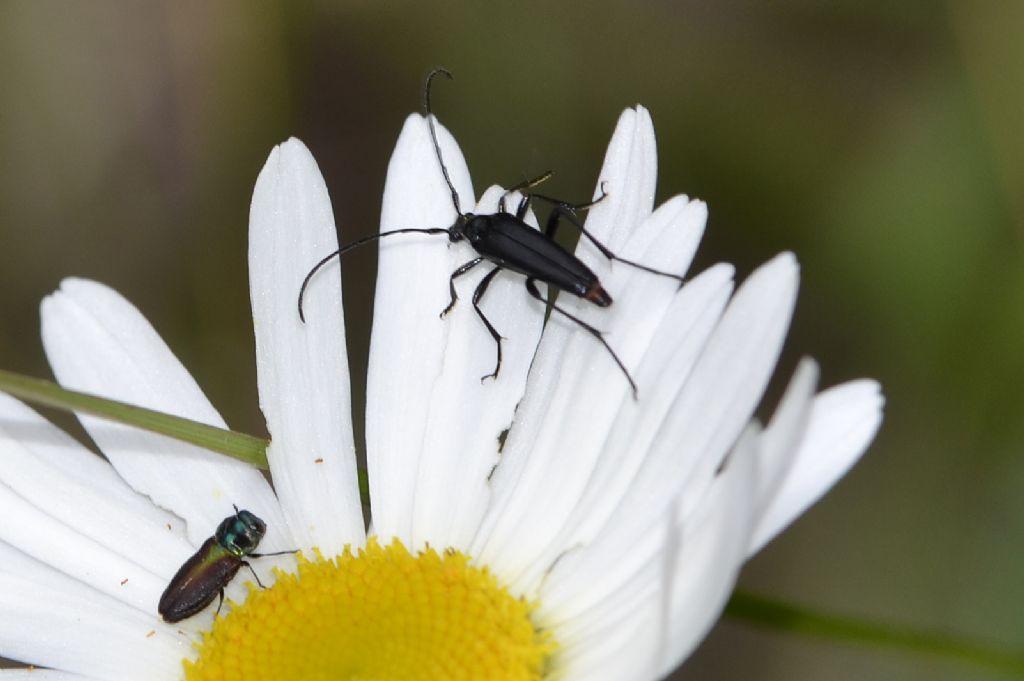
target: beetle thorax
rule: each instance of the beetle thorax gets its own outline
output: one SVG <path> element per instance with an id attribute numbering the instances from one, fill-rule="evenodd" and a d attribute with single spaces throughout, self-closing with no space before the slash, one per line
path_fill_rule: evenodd
<path id="1" fill-rule="evenodd" d="M 466 214 L 462 216 L 464 221 L 461 231 L 467 240 L 472 244 L 476 243 L 487 234 L 491 227 L 491 221 L 490 216 L 484 215 Z"/>

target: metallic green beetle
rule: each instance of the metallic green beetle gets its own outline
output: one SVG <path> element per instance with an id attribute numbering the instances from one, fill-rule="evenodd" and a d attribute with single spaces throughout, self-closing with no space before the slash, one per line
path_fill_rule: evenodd
<path id="1" fill-rule="evenodd" d="M 243 565 L 249 568 L 259 586 L 264 586 L 250 564 L 243 559 L 248 556 L 254 558 L 295 553 L 295 550 L 264 554 L 253 553 L 267 530 L 265 522 L 248 510 L 240 510 L 235 505 L 235 515 L 227 517 L 219 525 L 213 537 L 208 538 L 193 556 L 182 565 L 171 580 L 159 601 L 158 612 L 166 622 L 173 623 L 188 618 L 204 609 L 219 595 L 218 614 L 223 603 L 224 588 Z"/>

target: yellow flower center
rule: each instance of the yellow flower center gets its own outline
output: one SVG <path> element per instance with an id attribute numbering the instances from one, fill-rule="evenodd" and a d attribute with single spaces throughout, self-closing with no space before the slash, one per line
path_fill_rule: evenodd
<path id="1" fill-rule="evenodd" d="M 549 633 L 538 631 L 530 620 L 532 604 L 511 595 L 486 568 L 473 567 L 465 554 L 451 549 L 440 555 L 432 548 L 413 556 L 397 539 L 383 549 L 373 537 L 355 555 L 349 550 L 329 561 L 318 556 L 311 562 L 300 555 L 297 574 L 277 570 L 277 582 L 265 591 L 250 584 L 246 601 L 215 621 L 211 631 L 204 633 L 197 660 L 184 662 L 186 681 L 339 680 L 382 681 L 392 680 L 461 679 L 517 680 L 542 678 L 547 660 L 556 647 Z"/>

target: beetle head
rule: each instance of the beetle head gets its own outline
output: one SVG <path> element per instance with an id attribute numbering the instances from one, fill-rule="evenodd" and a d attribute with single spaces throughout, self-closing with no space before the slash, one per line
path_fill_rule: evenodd
<path id="1" fill-rule="evenodd" d="M 247 555 L 254 551 L 266 532 L 266 524 L 257 516 L 246 510 L 238 510 L 235 515 L 227 518 L 220 523 L 215 534 L 216 540 L 225 550 L 238 557 Z"/>

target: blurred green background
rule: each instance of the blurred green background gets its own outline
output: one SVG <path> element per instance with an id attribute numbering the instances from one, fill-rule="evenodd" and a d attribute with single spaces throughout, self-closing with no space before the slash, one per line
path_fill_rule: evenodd
<path id="1" fill-rule="evenodd" d="M 294 134 L 309 144 L 326 177 L 343 241 L 374 231 L 388 158 L 405 115 L 419 109 L 423 77 L 432 66 L 445 65 L 458 79 L 436 92 L 436 111 L 464 148 L 477 190 L 555 169 L 547 194 L 588 197 L 620 110 L 640 101 L 652 111 L 660 146 L 659 202 L 681 191 L 709 202 L 711 223 L 696 265 L 734 261 L 741 277 L 780 250 L 793 249 L 802 264 L 802 291 L 779 378 L 785 378 L 803 352 L 821 360 L 826 385 L 865 375 L 882 380 L 888 400 L 885 425 L 868 456 L 828 497 L 745 567 L 741 586 L 812 607 L 1024 646 L 1024 358 L 1024 3 L 842 1 L 505 3 L 498 12 L 476 3 L 66 2 L 4 0 L 0 10 L 0 367 L 49 377 L 38 336 L 38 301 L 69 274 L 94 278 L 120 289 L 151 320 L 234 428 L 260 434 L 246 274 L 246 221 L 253 182 L 272 145 Z M 823 643 L 724 621 L 685 667 L 684 677 L 711 679 L 983 679 L 1001 676 L 959 664 Z M 357 413 L 361 413 L 375 258 L 370 250 L 345 261 L 345 295 Z"/>

